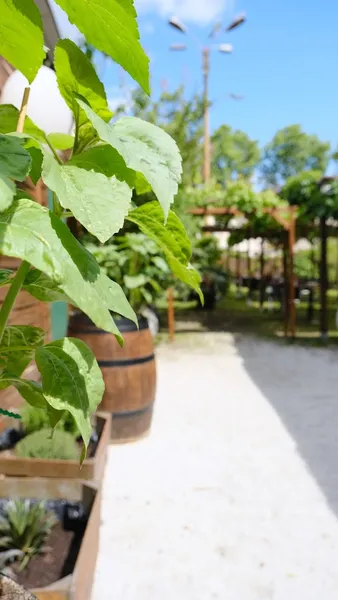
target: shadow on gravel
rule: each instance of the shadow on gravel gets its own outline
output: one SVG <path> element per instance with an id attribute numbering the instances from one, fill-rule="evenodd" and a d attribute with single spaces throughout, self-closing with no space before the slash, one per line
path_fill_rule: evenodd
<path id="1" fill-rule="evenodd" d="M 235 337 L 235 346 L 243 361 L 246 370 L 251 379 L 269 401 L 297 445 L 299 453 L 324 494 L 332 510 L 338 515 L 338 383 L 337 352 L 324 349 L 304 348 L 282 345 L 239 335 Z"/>

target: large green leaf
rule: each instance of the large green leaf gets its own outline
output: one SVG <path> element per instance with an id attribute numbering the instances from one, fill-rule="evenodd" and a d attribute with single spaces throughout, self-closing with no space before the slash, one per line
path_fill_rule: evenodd
<path id="1" fill-rule="evenodd" d="M 46 154 L 44 158 L 42 177 L 46 185 L 55 192 L 62 206 L 71 210 L 75 218 L 103 243 L 119 231 L 124 223 L 124 219 L 130 208 L 132 192 L 129 186 L 124 182 L 119 181 L 116 177 L 107 177 L 101 173 L 87 170 L 71 164 L 60 165 L 51 154 Z"/>
<path id="2" fill-rule="evenodd" d="M 129 168 L 141 173 L 151 185 L 162 207 L 166 218 L 171 204 L 178 189 L 178 185 L 181 179 L 182 163 L 178 148 L 175 141 L 162 129 L 143 120 L 133 117 L 123 117 L 111 125 L 105 123 L 83 100 L 77 99 L 95 128 L 101 140 L 109 144 L 119 152 Z"/>
<path id="3" fill-rule="evenodd" d="M 8 373 L 20 377 L 23 372 L 33 358 L 36 348 L 43 344 L 45 333 L 42 329 L 35 327 L 21 325 L 23 326 L 10 326 L 6 327 L 4 333 L 0 346 L 0 373 Z"/>
<path id="4" fill-rule="evenodd" d="M 10 104 L 4 104 L 0 106 L 0 133 L 6 134 L 15 132 L 17 127 L 19 116 L 19 112 L 17 108 Z M 28 135 L 42 143 L 46 143 L 45 142 L 46 137 L 44 133 L 40 128 L 36 126 L 30 118 L 26 116 L 24 126 L 24 132 Z"/>
<path id="5" fill-rule="evenodd" d="M 31 164 L 31 158 L 28 152 L 23 148 L 21 140 L 15 137 L 2 134 L 0 134 L 0 176 L 10 178 L 19 181 L 24 181 L 29 172 Z"/>
<path id="6" fill-rule="evenodd" d="M 43 48 L 44 43 L 42 21 L 38 8 L 33 0 L 2 0 L 0 6 L 0 54 L 8 60 L 12 65 L 23 73 L 31 84 L 44 60 L 45 52 Z"/>
<path id="7" fill-rule="evenodd" d="M 6 210 L 11 204 L 15 195 L 16 191 L 16 187 L 13 181 L 7 178 L 0 175 L 0 212 Z"/>
<path id="8" fill-rule="evenodd" d="M 96 172 L 101 173 L 109 177 L 115 176 L 118 180 L 126 182 L 132 189 L 135 185 L 136 175 L 135 171 L 127 167 L 123 158 L 117 151 L 116 149 L 107 144 L 103 144 L 91 148 L 86 151 L 71 158 L 69 162 L 70 165 L 77 166 L 87 170 L 92 170 Z"/>
<path id="9" fill-rule="evenodd" d="M 170 210 L 166 225 L 163 224 L 163 215 L 160 206 L 155 202 L 149 202 L 130 212 L 127 217 L 128 220 L 138 225 L 142 232 L 156 242 L 165 254 L 169 266 L 175 276 L 182 281 L 194 289 L 200 296 L 203 299 L 200 289 L 200 285 L 201 279 L 200 275 L 189 263 L 191 256 L 191 245 L 184 228 L 183 224 L 174 212 Z"/>
<path id="10" fill-rule="evenodd" d="M 59 89 L 67 104 L 74 114 L 77 127 L 77 134 L 75 151 L 77 151 L 85 146 L 97 137 L 96 133 L 92 126 L 88 127 L 89 121 L 84 111 L 80 109 L 76 100 L 74 94 L 78 94 L 85 99 L 100 117 L 107 122 L 111 120 L 113 114 L 108 107 L 105 90 L 103 85 L 99 79 L 92 64 L 86 56 L 75 43 L 68 39 L 64 39 L 59 41 L 55 49 L 55 65 Z"/>
<path id="11" fill-rule="evenodd" d="M 43 157 L 43 154 L 40 148 L 38 148 L 34 145 L 31 145 L 31 139 L 26 146 L 26 148 L 30 155 L 32 163 L 29 175 L 34 185 L 39 181 L 41 177 Z"/>
<path id="12" fill-rule="evenodd" d="M 146 93 L 149 93 L 149 60 L 144 52 L 140 43 L 135 11 L 132 0 L 55 0 L 67 14 L 71 23 L 75 24 L 89 43 L 109 56 L 129 73 L 133 79 L 139 83 Z"/>
<path id="13" fill-rule="evenodd" d="M 22 181 L 26 178 L 31 166 L 31 158 L 29 153 L 22 147 L 22 141 L 15 137 L 0 134 L 0 212 L 9 207 L 14 197 L 16 190 L 13 180 Z"/>
<path id="14" fill-rule="evenodd" d="M 16 388 L 25 400 L 31 405 L 38 409 L 47 409 L 48 404 L 43 394 L 42 387 L 38 384 L 30 380 L 21 379 L 9 373 L 5 373 L 0 375 L 0 389 L 4 389 L 12 385 Z"/>
<path id="15" fill-rule="evenodd" d="M 48 403 L 56 410 L 67 410 L 72 414 L 84 441 L 86 449 L 92 432 L 90 418 L 101 401 L 104 391 L 104 384 L 101 371 L 92 352 L 81 340 L 73 338 L 64 338 L 43 346 L 36 351 L 35 359 L 42 378 L 43 393 Z"/>
<path id="16" fill-rule="evenodd" d="M 34 297 L 44 302 L 56 302 L 60 301 L 64 302 L 68 302 L 69 298 L 63 293 L 58 284 L 44 273 L 36 269 L 31 269 L 27 275 L 22 287 Z"/>
<path id="17" fill-rule="evenodd" d="M 125 296 L 120 286 L 108 278 L 101 270 L 96 260 L 73 236 L 65 224 L 52 213 L 38 204 L 28 199 L 21 199 L 14 201 L 8 210 L 0 214 L 0 252 L 5 255 L 16 257 L 24 259 L 53 279 L 70 299 L 82 310 L 87 314 L 98 327 L 114 333 L 121 341 L 121 337 L 109 311 L 113 311 L 136 322 L 136 317 Z"/>

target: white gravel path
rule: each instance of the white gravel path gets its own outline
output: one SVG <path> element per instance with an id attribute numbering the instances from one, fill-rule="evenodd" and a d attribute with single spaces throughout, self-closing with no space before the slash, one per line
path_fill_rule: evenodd
<path id="1" fill-rule="evenodd" d="M 104 486 L 101 542 L 93 600 L 338 600 L 338 354 L 327 350 L 292 347 L 222 334 L 187 336 L 188 343 L 160 348 L 158 353 L 159 379 L 156 413 L 151 437 L 135 444 L 110 448 Z"/>

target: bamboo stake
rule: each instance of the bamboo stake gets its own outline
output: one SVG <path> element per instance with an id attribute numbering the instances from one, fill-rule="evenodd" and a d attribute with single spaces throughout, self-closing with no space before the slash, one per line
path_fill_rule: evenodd
<path id="1" fill-rule="evenodd" d="M 27 112 L 28 103 L 30 91 L 30 87 L 26 87 L 24 91 L 21 107 L 20 109 L 18 122 L 16 131 L 19 133 L 23 133 L 24 125 Z"/>

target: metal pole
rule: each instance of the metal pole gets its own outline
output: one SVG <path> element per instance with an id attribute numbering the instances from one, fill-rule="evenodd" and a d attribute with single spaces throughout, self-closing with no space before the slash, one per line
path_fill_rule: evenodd
<path id="1" fill-rule="evenodd" d="M 296 317 L 295 294 L 295 289 L 294 266 L 294 249 L 296 233 L 295 228 L 295 207 L 290 205 L 290 210 L 289 233 L 288 237 L 289 243 L 289 311 L 290 327 L 291 337 L 295 339 L 296 331 Z"/>
<path id="2" fill-rule="evenodd" d="M 208 86 L 209 81 L 210 61 L 210 49 L 206 46 L 203 50 L 203 84 L 204 92 L 203 90 L 204 106 L 204 169 L 203 167 L 204 183 L 206 184 L 210 182 L 211 164 L 210 139 L 209 107 L 209 103 Z"/>

